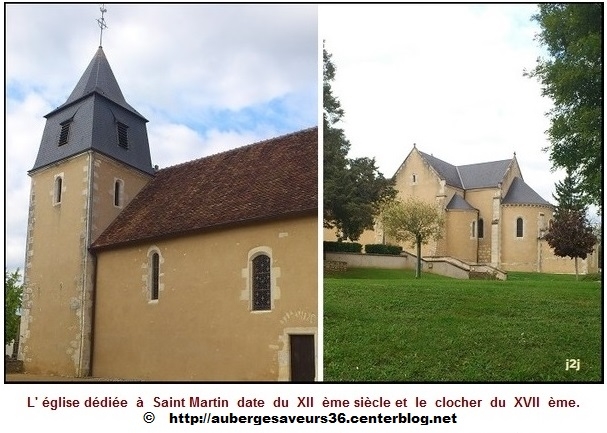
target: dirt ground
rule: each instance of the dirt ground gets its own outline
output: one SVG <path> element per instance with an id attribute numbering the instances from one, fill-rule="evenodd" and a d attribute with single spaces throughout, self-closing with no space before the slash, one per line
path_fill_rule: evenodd
<path id="1" fill-rule="evenodd" d="M 22 373 L 10 373 L 5 375 L 5 383 L 27 383 L 31 382 L 48 383 L 80 382 L 93 383 L 118 382 L 123 382 L 124 380 L 119 379 L 87 377 L 87 378 L 64 377 L 60 376 L 50 376 Z"/>

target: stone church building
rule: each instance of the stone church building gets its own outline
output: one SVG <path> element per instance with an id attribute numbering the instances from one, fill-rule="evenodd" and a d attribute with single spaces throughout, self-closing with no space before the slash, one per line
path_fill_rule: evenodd
<path id="1" fill-rule="evenodd" d="M 422 256 L 453 258 L 470 265 L 483 264 L 505 271 L 560 273 L 575 273 L 575 268 L 573 259 L 556 257 L 544 238 L 553 217 L 554 206 L 544 199 L 525 182 L 515 154 L 511 159 L 456 166 L 424 152 L 414 146 L 394 175 L 395 185 L 400 198 L 414 196 L 437 205 L 444 218 L 442 238 L 436 241 L 431 241 L 422 247 Z M 385 237 L 380 224 L 376 224 L 376 230 L 364 232 L 359 243 L 397 243 Z M 598 272 L 597 254 L 592 254 L 585 260 L 579 260 L 581 273 Z M 413 251 L 410 245 L 402 244 L 405 251 Z M 331 240 L 325 230 L 325 240 Z"/>
<path id="2" fill-rule="evenodd" d="M 152 165 L 145 118 L 125 100 L 101 46 L 65 103 L 48 114 L 36 162 L 30 172 L 31 186 L 19 356 L 27 372 L 63 376 L 118 378 L 129 380 L 174 381 L 315 381 L 318 369 L 317 186 L 318 128 L 303 130 L 159 170 Z"/>

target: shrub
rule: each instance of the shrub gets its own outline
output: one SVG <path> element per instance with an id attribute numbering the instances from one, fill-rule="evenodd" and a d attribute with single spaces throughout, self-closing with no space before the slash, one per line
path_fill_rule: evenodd
<path id="1" fill-rule="evenodd" d="M 402 251 L 402 247 L 397 245 L 375 244 L 365 244 L 365 253 L 375 254 L 396 255 L 400 255 Z"/>
<path id="2" fill-rule="evenodd" d="M 362 250 L 362 244 L 358 243 L 351 242 L 323 241 L 324 252 L 349 252 L 360 253 Z"/>

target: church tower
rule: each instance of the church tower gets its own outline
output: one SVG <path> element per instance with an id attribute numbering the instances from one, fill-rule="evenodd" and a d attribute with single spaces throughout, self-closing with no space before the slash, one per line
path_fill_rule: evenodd
<path id="1" fill-rule="evenodd" d="M 45 116 L 46 122 L 37 157 L 29 175 L 31 179 L 21 331 L 20 356 L 27 372 L 81 377 L 90 375 L 94 316 L 95 282 L 95 260 L 89 249 L 91 244 L 153 176 L 145 118 L 126 102 L 101 45 L 66 102 Z M 120 308 L 116 305 L 116 314 L 120 314 Z"/>

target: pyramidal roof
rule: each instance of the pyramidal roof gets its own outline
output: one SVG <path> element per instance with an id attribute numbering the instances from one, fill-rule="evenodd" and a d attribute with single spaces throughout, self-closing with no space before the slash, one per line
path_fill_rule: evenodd
<path id="1" fill-rule="evenodd" d="M 502 201 L 503 204 L 526 204 L 533 205 L 552 206 L 549 202 L 544 199 L 519 177 L 515 177 Z"/>
<path id="2" fill-rule="evenodd" d="M 464 198 L 457 194 L 454 194 L 454 195 L 446 207 L 446 209 L 451 210 L 478 210 L 475 208 L 467 202 Z"/>
<path id="3" fill-rule="evenodd" d="M 152 165 L 146 126 L 147 120 L 126 102 L 102 48 L 99 48 L 65 103 L 46 115 L 46 123 L 37 157 L 31 172 L 88 151 L 93 150 L 149 174 L 155 173 Z"/>
<path id="4" fill-rule="evenodd" d="M 94 93 L 101 95 L 137 115 L 143 117 L 130 105 L 126 101 L 111 68 L 109 63 L 101 46 L 100 46 L 72 92 L 64 104 L 60 106 L 50 114 L 84 98 Z"/>

